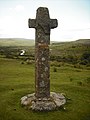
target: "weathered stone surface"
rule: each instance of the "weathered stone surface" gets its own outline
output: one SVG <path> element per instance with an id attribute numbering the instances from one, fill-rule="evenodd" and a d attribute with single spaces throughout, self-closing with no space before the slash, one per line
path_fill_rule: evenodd
<path id="1" fill-rule="evenodd" d="M 65 104 L 66 100 L 64 96 L 61 94 L 53 92 L 51 92 L 51 97 L 53 98 L 55 103 L 56 103 L 57 107 L 59 107 L 64 104 Z"/>
<path id="2" fill-rule="evenodd" d="M 38 98 L 42 98 L 46 97 L 49 98 L 50 96 L 50 68 L 49 59 L 50 57 L 49 52 L 50 36 L 50 29 L 52 29 L 56 27 L 57 27 L 58 24 L 56 19 L 50 19 L 48 8 L 44 7 L 39 7 L 37 10 L 36 19 L 29 19 L 28 24 L 29 24 L 29 28 L 35 28 L 36 32 L 35 39 L 35 62 L 36 60 L 35 65 L 35 96 Z"/>
<path id="3" fill-rule="evenodd" d="M 30 109 L 37 111 L 47 111 L 54 110 L 58 108 L 59 108 L 66 103 L 66 99 L 65 98 L 62 94 L 53 92 L 50 93 L 50 98 L 46 99 L 48 98 L 41 98 L 37 99 L 35 96 L 35 93 L 31 94 L 28 95 L 21 98 L 21 103 L 24 107 L 25 106 Z"/>
<path id="4" fill-rule="evenodd" d="M 38 111 L 54 110 L 58 108 L 64 104 L 66 103 L 66 101 L 65 97 L 61 94 L 53 92 L 50 93 L 50 65 L 49 61 L 50 57 L 49 53 L 50 35 L 50 29 L 56 28 L 58 24 L 57 19 L 50 19 L 48 8 L 42 7 L 41 7 L 37 9 L 36 19 L 29 19 L 28 22 L 29 28 L 35 28 L 36 32 L 35 39 L 35 93 L 31 94 L 29 94 L 21 98 L 21 104 L 29 109 L 36 110 L 34 111 L 40 110 Z"/>
<path id="5" fill-rule="evenodd" d="M 35 101 L 37 102 L 33 102 L 31 107 L 33 111 L 34 110 L 37 110 L 35 111 L 39 110 L 40 111 L 53 110 L 56 108 L 56 104 L 55 106 L 54 102 L 48 101 Z"/>

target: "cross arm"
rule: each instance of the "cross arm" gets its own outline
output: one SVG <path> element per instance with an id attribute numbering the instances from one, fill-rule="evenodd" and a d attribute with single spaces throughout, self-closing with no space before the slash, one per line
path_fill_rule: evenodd
<path id="1" fill-rule="evenodd" d="M 50 28 L 53 29 L 57 27 L 58 25 L 58 20 L 56 19 L 51 19 L 50 22 Z"/>
<path id="2" fill-rule="evenodd" d="M 36 24 L 36 20 L 34 19 L 29 19 L 28 22 L 28 27 L 31 28 L 35 28 Z"/>

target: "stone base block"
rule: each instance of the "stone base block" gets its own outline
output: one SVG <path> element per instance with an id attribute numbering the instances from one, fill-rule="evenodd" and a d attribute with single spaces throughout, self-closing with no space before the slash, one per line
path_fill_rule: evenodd
<path id="1" fill-rule="evenodd" d="M 35 96 L 35 93 L 31 94 L 29 94 L 21 98 L 21 105 L 25 106 L 29 109 L 31 109 L 37 111 L 49 111 L 54 110 L 58 108 L 59 108 L 66 103 L 66 99 L 65 98 L 62 94 L 53 92 L 50 93 L 50 98 L 38 98 L 38 100 Z"/>

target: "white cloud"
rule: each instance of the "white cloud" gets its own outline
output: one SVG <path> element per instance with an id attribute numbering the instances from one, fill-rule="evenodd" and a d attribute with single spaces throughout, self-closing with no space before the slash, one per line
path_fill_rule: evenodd
<path id="1" fill-rule="evenodd" d="M 29 29 L 28 26 L 28 19 L 26 19 L 26 18 L 22 20 L 23 19 L 19 19 L 13 16 L 2 16 L 4 17 L 0 17 L 0 37 L 14 37 L 29 38 L 36 38 L 34 37 L 35 35 L 35 30 L 33 29 Z"/>
<path id="2" fill-rule="evenodd" d="M 20 12 L 25 10 L 23 9 L 25 9 L 23 5 L 16 5 L 16 6 L 12 8 L 11 6 L 9 9 L 10 11 L 15 12 Z"/>
<path id="3" fill-rule="evenodd" d="M 23 11 L 24 10 L 24 6 L 22 5 L 18 5 L 15 7 L 15 11 L 20 12 L 18 11 Z"/>
<path id="4" fill-rule="evenodd" d="M 10 7 L 9 10 L 13 10 L 14 9 Z"/>

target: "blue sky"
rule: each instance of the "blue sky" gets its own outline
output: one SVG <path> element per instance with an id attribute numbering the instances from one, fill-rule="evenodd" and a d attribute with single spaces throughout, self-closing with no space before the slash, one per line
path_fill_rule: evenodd
<path id="1" fill-rule="evenodd" d="M 58 19 L 58 27 L 54 29 L 51 30 L 51 40 L 62 41 L 68 41 L 85 38 L 87 39 L 90 38 L 90 0 L 0 0 L 0 37 L 5 37 L 14 38 L 12 37 L 19 38 L 24 38 L 35 39 L 35 30 L 30 28 L 28 28 L 28 18 L 33 18 L 33 20 L 36 16 L 36 9 L 39 7 L 48 7 L 50 15 L 50 16 L 53 20 L 54 18 Z"/>

